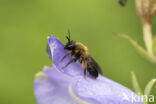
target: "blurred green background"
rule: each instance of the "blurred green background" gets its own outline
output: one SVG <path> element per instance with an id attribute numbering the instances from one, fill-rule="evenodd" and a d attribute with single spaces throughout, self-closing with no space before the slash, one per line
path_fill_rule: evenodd
<path id="1" fill-rule="evenodd" d="M 144 47 L 142 36 L 142 26 L 138 16 L 137 16 L 134 4 L 134 0 L 129 0 L 125 8 L 122 8 L 117 2 L 117 0 L 0 0 L 0 104 L 36 104 L 35 99 L 33 93 L 33 82 L 35 73 L 41 71 L 44 65 L 50 65 L 51 63 L 45 52 L 46 48 L 47 38 L 50 34 L 54 34 L 57 37 L 64 43 L 66 42 L 65 35 L 67 33 L 67 29 L 70 28 L 71 32 L 71 36 L 73 40 L 79 41 L 83 43 L 88 47 L 91 54 L 96 60 L 100 65 L 103 70 L 105 76 L 124 85 L 131 89 L 132 89 L 131 78 L 131 71 L 135 72 L 140 84 L 143 90 L 148 81 L 149 81 L 156 76 L 156 65 L 151 64 L 151 63 L 139 55 L 133 47 L 128 41 L 114 35 L 113 32 L 119 32 L 127 34 L 130 36 L 140 44 Z M 153 32 L 156 33 L 156 17 L 153 23 Z M 152 94 L 156 95 L 156 87 L 153 87 Z"/>

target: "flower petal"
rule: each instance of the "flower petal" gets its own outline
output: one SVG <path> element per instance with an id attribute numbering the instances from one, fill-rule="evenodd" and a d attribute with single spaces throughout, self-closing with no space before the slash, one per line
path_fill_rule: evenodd
<path id="1" fill-rule="evenodd" d="M 63 61 L 61 61 L 65 54 L 67 54 L 68 51 L 64 50 L 64 45 L 55 37 L 51 35 L 51 36 L 48 37 L 48 41 L 47 52 L 50 59 L 53 60 L 53 64 L 55 64 L 58 69 L 64 73 L 65 73 L 71 76 L 80 76 L 78 75 L 82 76 L 83 75 L 83 71 L 82 67 L 79 62 L 73 63 L 69 65 L 65 68 L 63 70 L 62 66 L 63 67 L 72 59 L 71 55 L 67 56 Z"/>
<path id="2" fill-rule="evenodd" d="M 37 101 L 38 104 L 75 104 L 77 103 L 73 100 L 68 91 L 68 87 L 71 82 L 72 84 L 74 93 L 80 98 L 88 102 L 92 102 L 98 104 L 141 104 L 143 103 L 133 102 L 132 103 L 133 99 L 130 98 L 134 95 L 136 99 L 140 97 L 134 93 L 130 90 L 119 84 L 100 75 L 97 79 L 94 79 L 87 76 L 85 77 L 84 78 L 83 69 L 80 63 L 72 63 L 67 67 L 63 70 L 62 68 L 68 61 L 72 59 L 71 55 L 64 59 L 64 61 L 60 62 L 62 58 L 67 52 L 64 48 L 63 44 L 56 38 L 54 36 L 50 36 L 48 39 L 47 53 L 49 54 L 49 58 L 53 60 L 53 64 L 54 65 L 49 68 L 44 68 L 40 77 L 38 74 L 37 77 L 34 82 L 34 90 Z"/>
<path id="3" fill-rule="evenodd" d="M 44 71 L 42 73 L 46 74 L 46 75 L 45 79 L 42 79 L 37 76 L 37 77 L 34 82 L 34 91 L 37 102 L 37 104 L 76 104 L 75 102 L 69 94 L 67 89 L 68 89 L 69 82 L 73 79 L 70 78 L 69 80 L 69 77 L 59 72 L 57 68 L 54 66 L 51 68 L 44 68 Z M 42 76 L 43 75 L 39 76 L 42 77 Z"/>
<path id="4" fill-rule="evenodd" d="M 99 76 L 97 80 L 93 80 L 87 77 L 85 81 L 82 77 L 82 79 L 78 79 L 73 86 L 73 89 L 77 96 L 88 101 L 95 102 L 98 104 L 142 104 L 142 100 L 141 102 L 140 97 L 133 92 L 127 88 L 113 81 L 102 76 Z"/>

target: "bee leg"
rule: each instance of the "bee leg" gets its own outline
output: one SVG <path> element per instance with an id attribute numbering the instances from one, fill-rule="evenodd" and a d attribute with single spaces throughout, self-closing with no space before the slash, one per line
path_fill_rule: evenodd
<path id="1" fill-rule="evenodd" d="M 87 69 L 84 69 L 84 79 L 86 79 Z"/>
<path id="2" fill-rule="evenodd" d="M 73 62 L 73 61 L 76 62 L 77 60 L 78 59 L 74 58 L 68 62 L 63 68 L 62 66 L 63 69 Z"/>
<path id="3" fill-rule="evenodd" d="M 65 54 L 63 58 L 62 58 L 60 62 L 62 62 L 67 56 L 71 54 L 72 53 L 68 53 L 66 54 Z"/>
<path id="4" fill-rule="evenodd" d="M 85 68 L 84 70 L 84 76 L 86 76 L 86 74 L 87 70 Z"/>
<path id="5" fill-rule="evenodd" d="M 87 67 L 87 62 L 83 60 L 82 61 L 82 66 L 84 70 L 84 77 L 86 77 Z"/>
<path id="6" fill-rule="evenodd" d="M 78 58 L 80 58 L 82 53 L 80 49 L 76 54 L 75 52 L 75 57 Z"/>

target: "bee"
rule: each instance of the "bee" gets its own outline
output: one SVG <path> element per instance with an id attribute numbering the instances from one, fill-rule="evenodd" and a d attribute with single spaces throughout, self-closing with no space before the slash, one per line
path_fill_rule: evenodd
<path id="1" fill-rule="evenodd" d="M 63 59 L 65 58 L 69 55 L 74 56 L 63 68 L 67 67 L 67 66 L 73 62 L 79 61 L 81 63 L 84 70 L 84 76 L 86 76 L 87 71 L 91 77 L 96 78 L 97 78 L 99 74 L 103 74 L 102 73 L 101 69 L 97 63 L 91 56 L 88 51 L 88 48 L 86 46 L 79 42 L 74 41 L 70 39 L 70 32 L 68 29 L 68 36 L 66 36 L 66 37 L 68 41 L 64 46 L 64 49 L 69 51 L 68 52 L 64 57 L 63 57 L 61 61 L 65 60 Z"/>
<path id="2" fill-rule="evenodd" d="M 123 7 L 126 5 L 127 1 L 128 0 L 118 0 L 118 3 Z"/>

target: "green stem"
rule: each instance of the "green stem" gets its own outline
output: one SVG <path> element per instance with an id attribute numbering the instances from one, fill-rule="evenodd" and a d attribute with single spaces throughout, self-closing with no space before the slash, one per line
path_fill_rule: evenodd
<path id="1" fill-rule="evenodd" d="M 144 22 L 143 25 L 143 33 L 144 35 L 143 36 L 145 44 L 147 51 L 151 57 L 152 60 L 155 61 L 153 52 L 153 48 L 152 44 L 153 46 L 153 42 L 152 29 L 151 24 L 147 22 Z"/>

